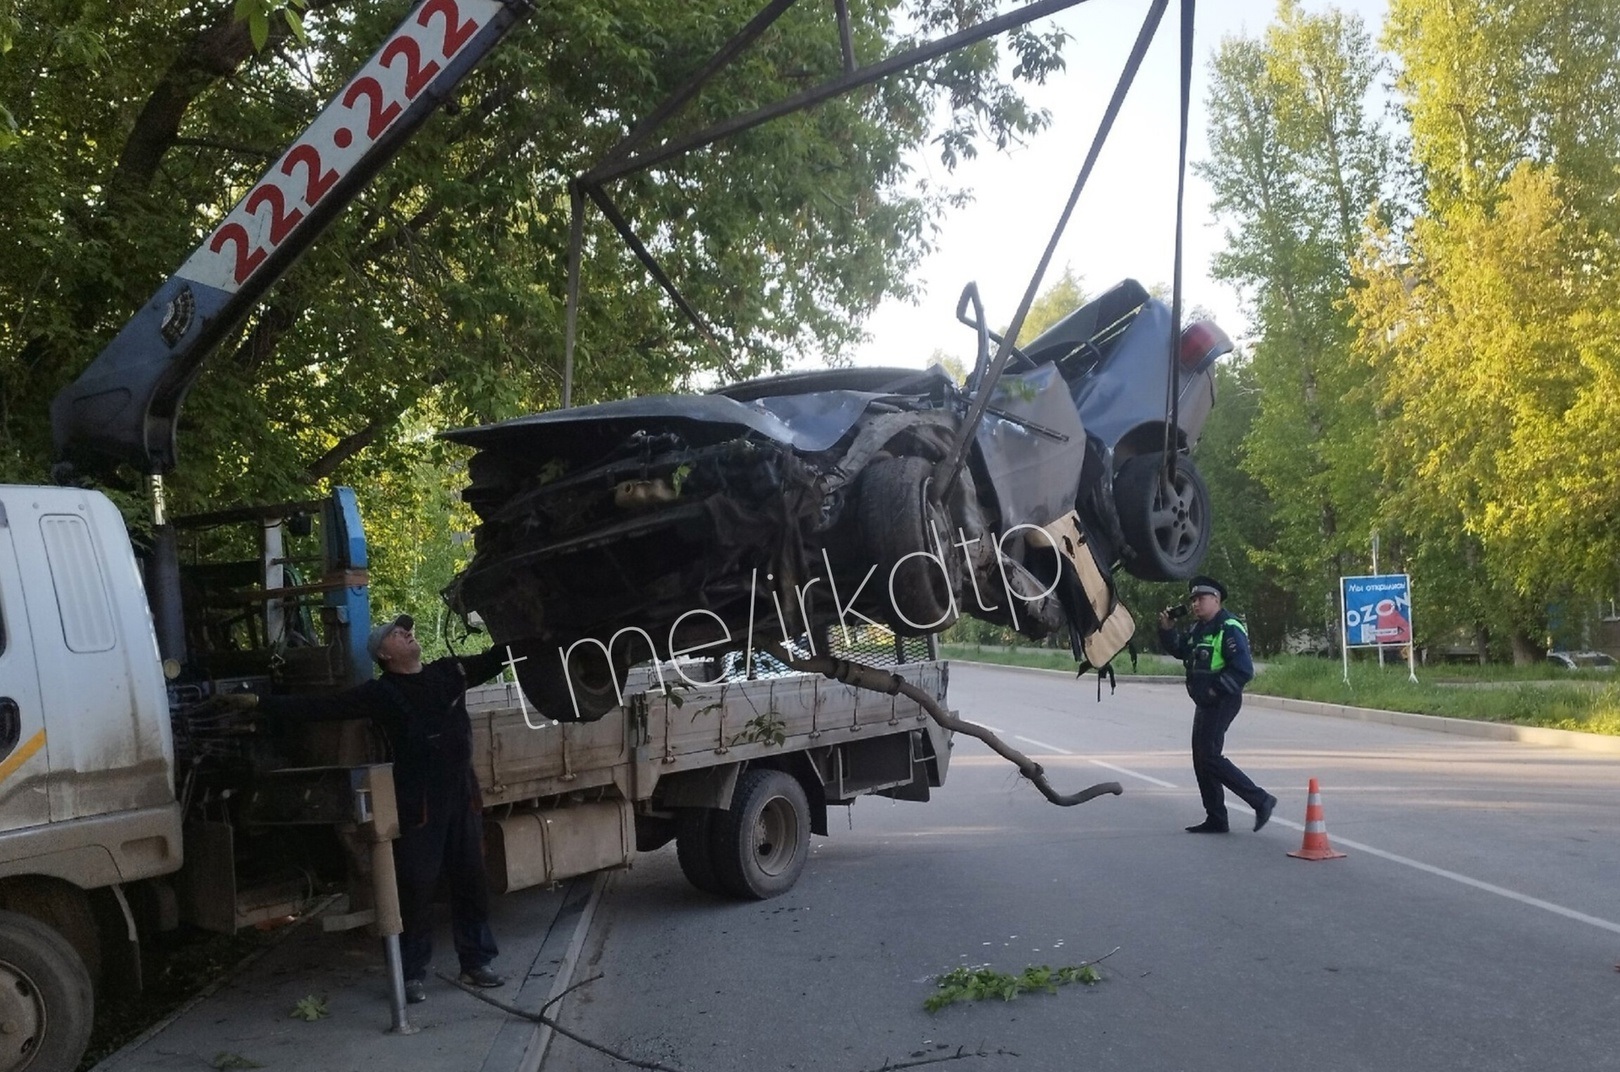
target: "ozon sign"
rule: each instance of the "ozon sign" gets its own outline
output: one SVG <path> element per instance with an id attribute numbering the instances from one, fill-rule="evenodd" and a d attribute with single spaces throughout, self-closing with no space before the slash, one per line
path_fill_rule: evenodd
<path id="1" fill-rule="evenodd" d="M 1341 578 L 1341 588 L 1345 645 L 1351 647 L 1409 644 L 1412 639 L 1412 607 L 1409 575 L 1404 574 Z"/>

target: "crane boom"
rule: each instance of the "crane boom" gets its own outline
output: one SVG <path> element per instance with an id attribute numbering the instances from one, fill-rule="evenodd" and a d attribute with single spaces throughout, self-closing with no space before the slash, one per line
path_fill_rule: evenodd
<path id="1" fill-rule="evenodd" d="M 181 405 L 210 353 L 444 101 L 461 81 L 530 10 L 533 0 L 421 0 L 363 66 L 80 375 L 53 399 L 51 417 L 56 458 L 78 469 L 101 471 L 126 463 L 154 476 L 171 471 L 176 465 L 176 423 Z"/>

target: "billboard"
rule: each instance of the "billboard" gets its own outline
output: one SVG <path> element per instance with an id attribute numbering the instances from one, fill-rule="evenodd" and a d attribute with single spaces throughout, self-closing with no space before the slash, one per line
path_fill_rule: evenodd
<path id="1" fill-rule="evenodd" d="M 1341 577 L 1341 603 L 1346 647 L 1410 644 L 1413 638 L 1410 581 L 1407 574 Z"/>

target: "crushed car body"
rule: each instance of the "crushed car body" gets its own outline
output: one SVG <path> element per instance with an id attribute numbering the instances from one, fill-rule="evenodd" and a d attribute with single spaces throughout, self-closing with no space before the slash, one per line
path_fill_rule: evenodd
<path id="1" fill-rule="evenodd" d="M 963 468 L 941 488 L 938 469 L 965 422 L 987 355 L 963 388 L 940 369 L 851 368 L 796 373 L 748 381 L 705 394 L 652 396 L 553 411 L 443 434 L 475 449 L 464 497 L 479 517 L 474 558 L 445 592 L 453 610 L 482 617 L 495 641 L 511 648 L 525 693 L 553 719 L 592 720 L 618 704 L 627 668 L 651 660 L 658 678 L 674 684 L 679 657 L 758 648 L 803 637 L 812 654 L 825 650 L 831 632 L 881 624 L 902 636 L 933 634 L 967 613 L 1039 639 L 1068 625 L 1077 657 L 1103 664 L 1128 641 L 1133 625 L 1113 594 L 1112 572 L 1121 557 L 1192 573 L 1199 562 L 1130 544 L 1152 539 L 1152 502 L 1140 518 L 1123 518 L 1113 502 L 1118 475 L 1138 458 L 1160 458 L 1138 422 L 1120 411 L 1147 398 L 1162 407 L 1169 345 L 1167 311 L 1132 282 L 1092 302 L 1037 339 L 995 382 Z M 1086 434 L 1087 399 L 1103 399 L 1117 429 L 1108 441 Z M 1201 368 L 1181 364 L 1182 396 L 1206 391 L 1210 356 Z M 1189 448 L 1209 408 L 1195 403 L 1185 408 L 1180 449 Z M 1164 310 L 1157 362 L 1132 352 L 1137 348 Z M 1149 409 L 1144 416 L 1163 450 L 1163 420 Z M 1207 500 L 1202 506 L 1198 561 L 1207 542 Z"/>

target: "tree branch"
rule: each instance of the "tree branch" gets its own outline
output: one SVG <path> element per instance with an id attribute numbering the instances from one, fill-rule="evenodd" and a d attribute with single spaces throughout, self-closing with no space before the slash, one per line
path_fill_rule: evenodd
<path id="1" fill-rule="evenodd" d="M 226 12 L 218 23 L 194 35 L 163 74 L 138 115 L 121 151 L 107 190 L 109 206 L 147 190 L 165 153 L 173 146 L 186 110 L 203 91 L 236 71 L 254 52 L 247 22 Z"/>
<path id="2" fill-rule="evenodd" d="M 630 1066 L 660 1072 L 681 1072 L 681 1070 L 655 1061 L 646 1061 L 621 1053 L 587 1038 L 561 1025 L 543 1011 L 578 989 L 603 977 L 599 974 L 575 984 L 547 1002 L 539 1012 L 529 1012 L 494 998 L 442 972 L 434 972 L 437 977 L 473 997 L 515 1017 L 549 1026 L 555 1031 L 580 1044 Z M 975 1057 L 996 1056 L 1020 1056 L 1016 1052 L 1003 1049 L 987 1050 L 981 1046 L 972 1052 L 961 1046 L 949 1054 L 894 1063 L 886 1061 L 881 1067 L 870 1072 L 888 1072 Z"/>
<path id="3" fill-rule="evenodd" d="M 519 1018 L 548 1026 L 558 1033 L 580 1044 L 633 1067 L 663 1072 L 683 1072 L 679 1069 L 654 1061 L 644 1061 L 619 1052 L 584 1037 L 563 1026 L 551 1017 L 541 1013 L 532 1013 L 495 999 L 441 972 L 435 972 L 437 977 L 479 1000 Z"/>
<path id="4" fill-rule="evenodd" d="M 888 1062 L 869 1072 L 892 1072 L 896 1070 L 912 1068 L 975 1057 L 1000 1056 L 1021 1056 L 1017 1052 L 999 1048 L 993 1051 L 984 1049 L 982 1046 L 970 1052 L 963 1047 L 958 1047 L 955 1052 L 945 1055 L 905 1061 L 894 1063 Z"/>
<path id="5" fill-rule="evenodd" d="M 107 205 L 113 205 L 147 190 L 164 156 L 178 141 L 178 133 L 187 110 L 200 95 L 216 83 L 235 74 L 254 52 L 248 23 L 223 4 L 221 16 L 215 24 L 194 34 L 178 53 L 150 93 L 127 136 L 107 188 Z M 291 33 L 283 20 L 273 20 L 270 41 L 277 44 Z M 310 0 L 304 13 L 305 18 L 322 9 L 334 6 L 337 0 Z"/>
<path id="6" fill-rule="evenodd" d="M 383 430 L 397 419 L 398 413 L 387 417 L 375 417 L 359 430 L 343 437 L 331 448 L 305 468 L 302 479 L 309 484 L 315 484 L 331 475 L 341 464 L 373 443 Z"/>
<path id="7" fill-rule="evenodd" d="M 269 161 L 275 157 L 275 150 L 262 147 L 207 138 L 189 137 L 175 137 L 171 144 L 175 146 L 210 148 L 236 153 Z"/>
<path id="8" fill-rule="evenodd" d="M 1047 800 L 1059 806 L 1074 806 L 1104 794 L 1119 795 L 1124 791 L 1118 782 L 1098 783 L 1072 794 L 1058 794 L 1045 776 L 1043 768 L 1027 756 L 1003 742 L 995 733 L 984 727 L 955 717 L 927 692 L 898 675 L 860 664 L 828 656 L 801 658 L 791 655 L 781 644 L 768 644 L 765 649 L 782 662 L 801 672 L 816 673 L 853 686 L 892 695 L 899 694 L 914 700 L 939 724 L 947 729 L 973 737 L 983 742 L 999 755 L 1013 763 Z"/>

